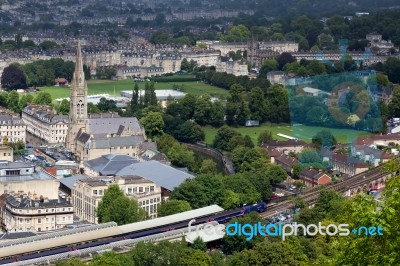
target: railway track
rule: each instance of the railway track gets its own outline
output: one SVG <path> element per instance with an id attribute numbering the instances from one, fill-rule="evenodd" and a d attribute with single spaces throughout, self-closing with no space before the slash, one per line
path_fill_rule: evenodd
<path id="1" fill-rule="evenodd" d="M 389 175 L 389 173 L 383 173 L 382 170 L 385 165 L 380 165 L 366 172 L 359 174 L 353 176 L 340 181 L 336 183 L 314 188 L 310 190 L 299 196 L 307 205 L 312 205 L 317 199 L 320 193 L 321 188 L 325 188 L 329 190 L 333 190 L 339 192 L 344 192 L 348 190 L 353 188 L 362 187 L 369 184 L 370 182 Z M 286 210 L 294 208 L 294 204 L 290 198 L 288 200 L 277 203 L 273 205 L 268 206 L 267 211 L 261 214 L 261 218 L 270 218 L 276 215 L 281 213 Z"/>

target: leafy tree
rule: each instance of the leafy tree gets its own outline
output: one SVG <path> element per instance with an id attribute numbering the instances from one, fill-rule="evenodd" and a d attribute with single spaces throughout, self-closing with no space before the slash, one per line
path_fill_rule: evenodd
<path id="1" fill-rule="evenodd" d="M 267 73 L 271 71 L 275 71 L 278 70 L 278 62 L 274 59 L 271 59 L 264 61 L 263 65 L 260 70 L 259 73 L 258 77 L 261 78 L 267 78 Z"/>
<path id="2" fill-rule="evenodd" d="M 124 194 L 117 185 L 112 185 L 108 187 L 108 188 L 98 206 L 97 211 L 97 215 L 99 223 L 103 223 L 113 221 L 120 225 L 131 223 L 143 220 L 146 218 L 146 213 L 141 207 L 140 209 L 137 201 L 131 199 L 124 195 Z"/>
<path id="3" fill-rule="evenodd" d="M 195 239 L 191 246 L 191 248 L 203 251 L 207 251 L 207 246 L 202 239 L 202 238 L 199 237 Z"/>
<path id="4" fill-rule="evenodd" d="M 132 93 L 132 99 L 131 97 L 130 108 L 133 115 L 137 110 L 141 109 L 140 108 L 139 103 L 139 96 L 140 98 L 139 92 L 139 88 L 138 83 L 135 83 L 134 89 Z"/>
<path id="5" fill-rule="evenodd" d="M 164 122 L 163 119 L 162 114 L 157 112 L 149 112 L 147 115 L 140 120 L 141 124 L 144 126 L 146 133 L 150 138 L 154 138 L 162 135 L 163 133 Z"/>
<path id="6" fill-rule="evenodd" d="M 101 111 L 97 106 L 90 102 L 89 101 L 87 105 L 88 111 L 88 113 L 91 114 L 96 114 L 101 113 Z"/>
<path id="7" fill-rule="evenodd" d="M 330 148 L 337 144 L 337 141 L 330 131 L 325 130 L 319 132 L 312 138 L 312 142 L 315 146 L 317 149 L 321 149 L 322 147 L 326 148 Z"/>
<path id="8" fill-rule="evenodd" d="M 203 130 L 196 122 L 190 120 L 183 123 L 183 124 L 178 127 L 177 134 L 177 139 L 183 142 L 191 143 L 195 143 L 200 141 L 204 141 L 205 137 L 205 134 Z"/>
<path id="9" fill-rule="evenodd" d="M 236 136 L 240 136 L 240 133 L 237 132 L 230 128 L 226 126 L 224 126 L 219 129 L 218 130 L 213 142 L 213 146 L 218 149 L 223 150 L 229 150 L 229 146 L 228 145 L 231 139 Z"/>
<path id="10" fill-rule="evenodd" d="M 1 83 L 3 88 L 4 88 L 8 91 L 19 89 L 24 89 L 27 87 L 26 84 L 26 78 L 23 72 L 16 66 L 12 64 L 5 68 L 4 69 L 1 78 Z"/>
<path id="11" fill-rule="evenodd" d="M 392 117 L 400 117 L 400 87 L 397 87 L 394 91 L 391 98 L 391 101 L 388 106 L 389 111 L 389 115 Z"/>
<path id="12" fill-rule="evenodd" d="M 233 42 L 241 42 L 246 41 L 250 38 L 250 34 L 251 34 L 249 30 L 245 25 L 241 24 L 231 27 L 226 36 L 222 36 L 222 38 L 224 41 Z"/>
<path id="13" fill-rule="evenodd" d="M 211 107 L 209 120 L 208 121 L 209 124 L 215 127 L 219 127 L 223 125 L 224 123 L 225 110 L 222 102 L 218 100 L 214 102 L 213 102 Z"/>
<path id="14" fill-rule="evenodd" d="M 119 198 L 124 196 L 123 191 L 116 185 L 111 185 L 104 194 L 98 206 L 97 211 L 97 215 L 99 223 L 103 223 L 107 220 L 109 220 L 109 210 L 110 206 L 112 206 L 115 199 Z"/>
<path id="15" fill-rule="evenodd" d="M 267 130 L 265 130 L 259 134 L 257 142 L 259 146 L 263 144 L 265 144 L 271 141 L 272 139 L 272 135 L 271 131 Z"/>
<path id="16" fill-rule="evenodd" d="M 24 94 L 19 100 L 19 105 L 21 110 L 27 106 L 27 105 L 32 103 L 34 99 L 33 95 L 31 94 Z M 0 101 L 1 103 L 1 99 Z"/>
<path id="17" fill-rule="evenodd" d="M 63 99 L 57 109 L 58 113 L 65 115 L 69 114 L 70 110 L 70 103 L 67 99 Z"/>
<path id="18" fill-rule="evenodd" d="M 40 48 L 42 48 L 44 50 L 48 50 L 59 47 L 60 46 L 56 43 L 52 41 L 48 41 L 47 40 L 43 41 L 43 42 L 39 44 Z"/>
<path id="19" fill-rule="evenodd" d="M 36 104 L 43 105 L 51 105 L 52 103 L 52 99 L 51 94 L 47 92 L 42 91 L 38 93 L 34 100 L 35 105 Z"/>
<path id="20" fill-rule="evenodd" d="M 270 87 L 267 91 L 266 96 L 266 112 L 268 121 L 277 123 L 286 122 L 290 121 L 289 107 L 288 94 L 286 89 L 281 85 L 275 84 Z"/>
<path id="21" fill-rule="evenodd" d="M 400 175 L 395 177 L 390 179 L 387 183 L 381 199 L 384 204 L 377 203 L 374 198 L 363 194 L 358 195 L 351 204 L 343 204 L 342 213 L 342 217 L 346 217 L 346 223 L 348 223 L 350 228 L 357 228 L 361 226 L 375 226 L 380 225 L 383 229 L 383 235 L 379 235 L 373 237 L 369 236 L 351 236 L 339 239 L 338 252 L 333 261 L 338 265 L 347 265 L 351 264 L 356 265 L 389 265 L 394 263 L 400 259 L 398 251 L 399 246 L 398 235 L 399 226 L 398 219 L 398 215 L 400 211 L 400 204 L 398 198 L 398 192 L 400 189 Z"/>
<path id="22" fill-rule="evenodd" d="M 199 171 L 202 174 L 216 174 L 217 172 L 217 167 L 216 163 L 213 160 L 209 159 L 205 159 L 207 160 L 203 160 Z"/>
<path id="23" fill-rule="evenodd" d="M 77 258 L 72 258 L 74 259 L 66 260 L 62 260 L 56 261 L 55 265 L 58 266 L 85 266 L 86 264 L 86 263 Z"/>
<path id="24" fill-rule="evenodd" d="M 384 69 L 390 81 L 394 83 L 400 83 L 400 78 L 398 74 L 399 72 L 400 74 L 400 59 L 394 58 L 395 57 L 391 57 L 387 59 L 387 60 L 384 64 Z"/>
<path id="25" fill-rule="evenodd" d="M 187 201 L 171 199 L 169 200 L 161 203 L 158 207 L 157 213 L 158 217 L 162 217 L 174 214 L 183 212 L 188 211 L 192 209 L 190 205 Z"/>
<path id="26" fill-rule="evenodd" d="M 172 198 L 174 199 L 183 200 L 189 202 L 191 207 L 195 209 L 207 206 L 209 201 L 204 191 L 204 187 L 195 180 L 191 179 L 187 179 L 177 187 L 176 187 L 172 193 Z"/>
<path id="27" fill-rule="evenodd" d="M 8 95 L 7 101 L 7 105 L 9 109 L 16 113 L 19 113 L 21 110 L 19 103 L 19 94 L 15 91 L 11 91 Z"/>
<path id="28" fill-rule="evenodd" d="M 286 64 L 291 63 L 297 60 L 289 53 L 285 52 L 281 54 L 280 54 L 278 58 L 277 57 L 278 67 L 281 70 L 283 70 L 283 68 Z"/>
<path id="29" fill-rule="evenodd" d="M 299 158 L 299 162 L 302 168 L 314 168 L 319 169 L 323 168 L 322 160 L 320 155 L 317 150 L 313 149 L 305 149 L 300 153 Z"/>
<path id="30" fill-rule="evenodd" d="M 179 260 L 178 266 L 191 266 L 195 265 L 202 266 L 209 266 L 211 262 L 211 260 L 209 256 L 204 252 L 200 250 L 194 249 L 186 249 L 183 253 Z"/>
<path id="31" fill-rule="evenodd" d="M 248 104 L 250 112 L 251 119 L 255 120 L 264 121 L 266 117 L 266 106 L 264 98 L 264 94 L 262 90 L 260 88 L 256 87 L 251 90 L 249 94 L 249 102 Z"/>
<path id="32" fill-rule="evenodd" d="M 211 98 L 209 95 L 203 95 L 199 97 L 198 96 L 196 103 L 194 114 L 194 118 L 196 122 L 200 125 L 205 125 L 209 123 L 209 121 L 211 114 L 212 107 Z"/>
<path id="33" fill-rule="evenodd" d="M 118 109 L 116 105 L 116 101 L 108 99 L 104 98 L 101 98 L 98 104 L 96 105 L 98 109 L 102 112 L 117 111 Z"/>
<path id="34" fill-rule="evenodd" d="M 131 265 L 130 262 L 131 264 L 130 258 L 124 255 L 118 254 L 114 252 L 105 252 L 100 255 L 94 256 L 92 260 L 89 264 L 89 266 L 126 266 Z"/>
<path id="35" fill-rule="evenodd" d="M 244 146 L 250 148 L 254 148 L 254 144 L 252 140 L 249 135 L 245 135 L 243 139 L 244 141 Z"/>

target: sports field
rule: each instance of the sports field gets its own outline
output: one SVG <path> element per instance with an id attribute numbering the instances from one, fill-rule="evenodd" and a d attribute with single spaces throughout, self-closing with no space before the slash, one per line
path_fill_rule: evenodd
<path id="1" fill-rule="evenodd" d="M 230 93 L 226 90 L 197 81 L 191 81 L 187 82 L 157 82 L 155 85 L 155 89 L 173 89 L 174 84 L 181 86 L 181 90 L 184 92 L 193 94 L 198 95 L 208 94 L 214 97 L 222 97 L 226 96 Z M 118 96 L 120 96 L 120 91 L 127 90 L 133 90 L 134 86 L 134 80 L 122 80 L 118 81 L 106 80 L 88 80 L 88 95 L 101 94 L 108 94 Z M 45 87 L 39 88 L 43 91 L 49 92 L 52 96 L 53 100 L 59 98 L 65 98 L 70 96 L 70 87 L 59 87 L 53 86 L 51 87 Z M 139 82 L 139 88 L 144 90 L 145 82 Z"/>
<path id="2" fill-rule="evenodd" d="M 327 128 L 301 125 L 296 125 L 296 126 L 284 124 L 264 124 L 259 127 L 246 127 L 232 128 L 237 131 L 243 135 L 249 135 L 256 145 L 258 136 L 262 131 L 267 130 L 271 131 L 274 139 L 279 140 L 287 140 L 277 135 L 279 133 L 297 138 L 298 139 L 303 140 L 307 142 L 311 142 L 313 136 L 319 132 L 323 130 L 328 130 L 335 136 L 339 143 L 348 143 L 352 141 L 356 138 L 362 136 L 367 136 L 371 134 L 367 132 L 348 129 Z M 212 127 L 203 127 L 206 135 L 205 140 L 206 143 L 211 144 L 216 134 L 218 129 Z"/>

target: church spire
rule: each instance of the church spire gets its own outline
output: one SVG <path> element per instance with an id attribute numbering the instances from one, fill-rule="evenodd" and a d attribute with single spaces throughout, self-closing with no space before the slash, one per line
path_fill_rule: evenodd
<path id="1" fill-rule="evenodd" d="M 85 80 L 85 76 L 83 70 L 83 61 L 82 57 L 80 41 L 78 40 L 75 66 L 75 70 L 73 75 L 73 79 L 71 83 L 70 98 L 69 129 L 68 127 L 66 142 L 66 149 L 76 154 L 76 139 L 78 136 L 78 132 L 87 132 L 86 125 L 88 117 L 87 112 L 87 85 Z"/>
<path id="2" fill-rule="evenodd" d="M 83 72 L 83 64 L 82 60 L 81 47 L 80 40 L 78 40 L 77 48 L 76 59 L 75 72 Z"/>

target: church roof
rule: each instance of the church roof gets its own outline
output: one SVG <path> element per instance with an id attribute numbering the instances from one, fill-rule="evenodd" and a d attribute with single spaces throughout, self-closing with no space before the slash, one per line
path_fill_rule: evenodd
<path id="1" fill-rule="evenodd" d="M 127 129 L 128 128 L 135 132 L 142 132 L 142 129 L 138 120 L 136 117 L 105 117 L 99 118 L 88 118 L 88 126 L 87 130 L 93 135 L 106 135 L 112 133 L 116 134 L 116 133 L 120 132 L 120 125 Z"/>
<path id="2" fill-rule="evenodd" d="M 85 148 L 103 149 L 116 147 L 135 146 L 136 146 L 144 142 L 144 138 L 142 135 L 136 136 L 118 136 L 107 138 L 100 138 L 95 135 L 94 136 L 94 142 L 87 142 L 85 146 Z"/>

